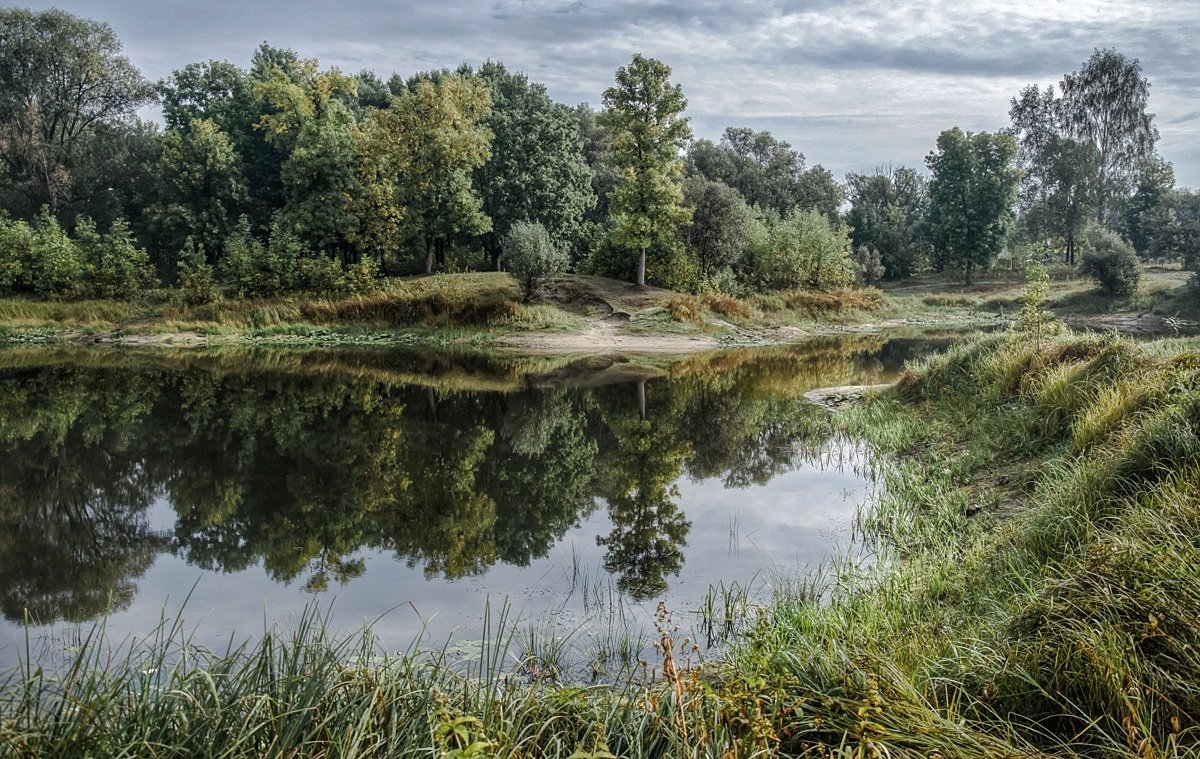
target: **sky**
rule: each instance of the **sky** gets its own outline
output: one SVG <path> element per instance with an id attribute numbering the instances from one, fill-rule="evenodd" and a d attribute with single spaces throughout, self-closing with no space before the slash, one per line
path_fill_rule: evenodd
<path id="1" fill-rule="evenodd" d="M 1200 188 L 1200 0 L 823 0 L 744 2 L 725 0 L 423 0 L 208 0 L 202 3 L 173 0 L 62 0 L 31 5 L 35 9 L 55 7 L 111 24 L 123 42 L 127 54 L 148 78 L 156 79 L 189 62 L 220 58 L 246 66 L 254 49 L 264 40 L 352 73 L 368 68 L 385 77 L 494 59 L 545 84 L 556 101 L 598 105 L 616 70 L 638 52 L 666 61 L 689 101 L 688 113 L 696 136 L 717 139 L 727 125 L 768 130 L 838 176 L 887 164 L 921 167 L 939 132 L 954 126 L 973 131 L 1005 127 L 1010 99 L 1027 83 L 1053 84 L 1086 60 L 1095 48 L 1112 47 L 1139 61 L 1152 86 L 1150 110 L 1156 114 L 1160 155 L 1174 163 L 1179 184 Z"/>

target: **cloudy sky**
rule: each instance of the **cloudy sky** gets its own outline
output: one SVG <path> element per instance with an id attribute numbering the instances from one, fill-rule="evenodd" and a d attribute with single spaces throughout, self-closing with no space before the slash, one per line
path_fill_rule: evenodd
<path id="1" fill-rule="evenodd" d="M 56 7 L 112 24 L 130 56 L 149 78 L 159 78 L 188 61 L 219 58 L 245 65 L 259 42 L 266 40 L 350 72 L 370 68 L 384 76 L 496 59 L 546 84 L 552 96 L 565 103 L 598 102 L 615 69 L 637 51 L 666 61 L 685 90 L 696 135 L 715 139 L 728 124 L 767 129 L 840 175 L 886 163 L 920 166 L 939 131 L 957 125 L 969 130 L 993 130 L 1006 124 L 1009 99 L 1026 83 L 1051 84 L 1079 66 L 1096 47 L 1113 47 L 1139 60 L 1152 84 L 1151 110 L 1157 114 L 1161 155 L 1174 162 L 1180 184 L 1200 187 L 1200 0 L 825 0 L 737 2 L 726 0 L 423 0 L 208 0 L 204 3 L 173 0 L 60 0 L 33 7 Z"/>

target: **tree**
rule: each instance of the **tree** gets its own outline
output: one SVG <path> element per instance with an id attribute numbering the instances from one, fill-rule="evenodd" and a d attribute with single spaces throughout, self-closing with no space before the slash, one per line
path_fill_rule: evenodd
<path id="1" fill-rule="evenodd" d="M 734 266 L 740 259 L 746 247 L 751 213 L 744 200 L 738 192 L 724 183 L 709 181 L 699 177 L 692 177 L 684 182 L 684 195 L 686 203 L 692 210 L 692 224 L 688 227 L 687 240 L 689 249 L 699 265 L 701 274 L 707 278 L 724 268 Z"/>
<path id="2" fill-rule="evenodd" d="M 378 114 L 377 119 L 401 157 L 405 170 L 397 179 L 398 202 L 405 210 L 405 223 L 412 236 L 424 243 L 426 273 L 432 273 L 436 265 L 444 264 L 447 244 L 456 237 L 482 235 L 491 229 L 491 222 L 483 212 L 482 203 L 472 183 L 472 173 L 486 162 L 490 154 L 491 134 L 483 121 L 491 108 L 488 86 L 477 78 L 444 73 L 417 77 L 393 102 L 392 107 Z"/>
<path id="3" fill-rule="evenodd" d="M 983 132 L 972 134 L 956 127 L 939 134 L 936 151 L 927 155 L 926 162 L 932 173 L 930 185 L 930 225 L 938 261 L 942 267 L 962 271 L 969 285 L 974 270 L 989 268 L 1002 248 L 1012 219 L 1012 205 L 1015 198 L 1019 174 L 1013 164 L 1017 151 L 1017 141 L 1010 135 Z"/>
<path id="4" fill-rule="evenodd" d="M 1175 179 L 1173 167 L 1170 162 L 1155 157 L 1143 162 L 1138 175 L 1136 189 L 1127 206 L 1124 231 L 1140 258 L 1165 258 L 1174 255 L 1178 233 L 1178 223 L 1175 206 L 1178 196 L 1175 190 Z"/>
<path id="5" fill-rule="evenodd" d="M 543 225 L 537 222 L 519 221 L 512 225 L 503 242 L 503 249 L 508 251 L 509 270 L 522 284 L 527 302 L 540 283 L 550 276 L 560 273 L 565 270 L 569 262 L 569 258 L 565 251 L 556 243 Z"/>
<path id="6" fill-rule="evenodd" d="M 353 133 L 354 119 L 345 101 L 355 99 L 355 81 L 336 69 L 320 72 L 316 60 L 293 60 L 282 66 L 273 66 L 266 78 L 255 83 L 254 92 L 265 107 L 258 125 L 267 139 L 285 156 L 280 173 L 285 201 L 278 223 L 315 250 L 339 255 L 344 264 L 353 262 L 349 241 L 357 232 L 358 220 L 353 212 L 352 199 L 360 190 L 355 169 L 356 147 Z"/>
<path id="7" fill-rule="evenodd" d="M 491 220 L 493 228 L 482 237 L 493 268 L 499 270 L 504 252 L 503 241 L 513 225 L 523 220 L 539 221 L 557 244 L 565 248 L 576 243 L 582 233 L 585 215 L 595 204 L 591 172 L 584 157 L 577 123 L 571 110 L 551 100 L 542 85 L 529 82 L 525 75 L 509 72 L 501 63 L 487 62 L 476 73 L 490 87 L 492 107 L 483 124 L 493 134 L 490 158 L 474 172 L 475 186 L 485 212 Z"/>
<path id="8" fill-rule="evenodd" d="M 1097 159 L 1097 202 L 1102 219 L 1112 224 L 1116 221 L 1121 199 L 1128 190 L 1141 162 L 1152 155 L 1159 134 L 1153 124 L 1153 115 L 1147 112 L 1150 84 L 1142 74 L 1139 61 L 1127 57 L 1113 49 L 1096 49 L 1078 71 L 1065 75 L 1060 85 L 1062 96 L 1062 122 L 1067 136 L 1094 147 Z"/>
<path id="9" fill-rule="evenodd" d="M 1018 195 L 1020 227 L 1028 240 L 1039 243 L 1056 240 L 1065 248 L 1065 262 L 1074 266 L 1077 244 L 1088 221 L 1094 217 L 1097 207 L 1097 155 L 1093 145 L 1070 137 L 1063 124 L 1064 107 L 1051 86 L 1042 91 L 1037 85 L 1029 85 L 1010 103 L 1011 133 L 1019 140 L 1017 164 L 1021 171 Z"/>
<path id="10" fill-rule="evenodd" d="M 106 131 L 130 124 L 137 108 L 153 99 L 153 88 L 122 53 L 120 42 L 109 25 L 86 20 L 56 9 L 37 13 L 24 9 L 0 9 L 0 132 L 0 157 L 3 180 L 8 186 L 5 206 L 30 216 L 45 204 L 55 213 L 71 204 L 80 191 L 76 169 L 89 148 L 89 142 Z"/>
<path id="11" fill-rule="evenodd" d="M 682 206 L 680 179 L 683 164 L 678 155 L 692 134 L 684 113 L 687 103 L 680 86 L 670 83 L 671 69 L 661 61 L 635 54 L 630 64 L 616 70 L 616 86 L 606 89 L 603 99 L 606 110 L 604 118 L 614 133 L 612 146 L 614 163 L 623 170 L 623 181 L 613 191 L 610 203 L 614 226 L 614 241 L 618 246 L 639 251 L 636 281 L 637 286 L 645 286 L 648 249 L 654 248 L 669 252 L 677 248 L 679 228 L 688 221 L 688 213 Z"/>
<path id="12" fill-rule="evenodd" d="M 846 184 L 851 203 L 847 217 L 854 245 L 877 253 L 884 268 L 884 278 L 897 279 L 911 276 L 928 262 L 929 245 L 925 230 L 928 212 L 928 182 L 913 169 L 901 167 L 894 169 L 877 169 L 871 174 L 848 174 Z"/>
<path id="13" fill-rule="evenodd" d="M 163 136 L 162 151 L 158 164 L 156 201 L 148 210 L 160 250 L 179 250 L 189 237 L 216 260 L 237 219 L 235 215 L 248 190 L 241 174 L 240 161 L 228 136 L 211 119 L 192 120 L 182 129 L 172 128 Z"/>

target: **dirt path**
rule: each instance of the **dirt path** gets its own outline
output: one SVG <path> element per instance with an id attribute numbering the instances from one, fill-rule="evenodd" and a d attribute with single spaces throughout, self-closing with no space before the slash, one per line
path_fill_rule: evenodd
<path id="1" fill-rule="evenodd" d="M 710 335 L 637 334 L 621 331 L 625 320 L 611 314 L 587 318 L 582 330 L 566 333 L 551 333 L 545 332 L 507 335 L 493 341 L 497 347 L 531 353 L 597 353 L 609 351 L 639 353 L 688 353 L 716 349 L 721 345 L 718 339 Z"/>

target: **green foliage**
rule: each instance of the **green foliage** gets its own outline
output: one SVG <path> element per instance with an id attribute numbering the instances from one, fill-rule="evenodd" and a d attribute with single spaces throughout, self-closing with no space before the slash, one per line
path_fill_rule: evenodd
<path id="1" fill-rule="evenodd" d="M 54 214 L 71 206 L 74 198 L 86 198 L 110 186 L 109 177 L 90 169 L 103 160 L 107 132 L 118 131 L 131 120 L 136 109 L 151 100 L 153 88 L 122 53 L 120 42 L 109 25 L 87 20 L 57 9 L 38 12 L 17 8 L 0 9 L 0 71 L 6 72 L 0 80 L 0 199 L 7 210 L 29 217 L 46 205 Z"/>
<path id="2" fill-rule="evenodd" d="M 585 215 L 595 207 L 596 199 L 592 188 L 593 174 L 584 157 L 578 125 L 571 110 L 551 100 L 542 85 L 530 82 L 524 74 L 509 72 L 501 63 L 487 62 L 476 73 L 490 87 L 492 107 L 483 123 L 493 135 L 490 157 L 473 173 L 476 190 L 481 199 L 483 212 L 492 220 L 492 229 L 483 239 L 495 266 L 504 252 L 501 242 L 516 222 L 535 220 L 543 225 L 558 245 L 568 250 L 578 245 L 584 232 Z"/>
<path id="3" fill-rule="evenodd" d="M 526 301 L 530 298 L 536 289 L 545 279 L 565 271 L 569 263 L 569 256 L 563 248 L 556 244 L 545 227 L 537 222 L 518 221 L 512 225 L 503 242 L 508 270 L 522 283 Z"/>
<path id="4" fill-rule="evenodd" d="M 151 285 L 154 279 L 148 253 L 137 246 L 129 225 L 122 219 L 115 220 L 107 233 L 102 235 L 97 232 L 94 223 L 85 218 L 76 223 L 76 240 L 84 263 L 87 292 L 91 297 L 125 299 L 133 298 L 143 289 Z"/>
<path id="5" fill-rule="evenodd" d="M 749 204 L 786 215 L 795 209 L 818 211 L 832 220 L 836 218 L 845 193 L 828 170 L 820 165 L 805 169 L 805 157 L 786 142 L 778 140 L 767 131 L 757 131 L 744 127 L 727 127 L 718 145 L 703 139 L 694 142 L 687 155 L 690 169 L 711 181 L 723 182 L 737 190 Z"/>
<path id="6" fill-rule="evenodd" d="M 887 271 L 880 254 L 875 248 L 860 246 L 855 246 L 852 251 L 851 256 L 855 272 L 855 282 L 866 285 L 876 285 L 884 279 Z"/>
<path id="7" fill-rule="evenodd" d="M 1159 159 L 1151 159 L 1142 163 L 1137 179 L 1136 190 L 1129 200 L 1123 227 L 1124 233 L 1141 259 L 1175 258 L 1179 256 L 1180 222 L 1175 209 L 1179 198 L 1174 189 L 1175 179 L 1173 167 L 1169 162 Z"/>
<path id="8" fill-rule="evenodd" d="M 1136 254 L 1130 244 L 1118 236 L 1104 229 L 1097 227 L 1087 233 L 1086 245 L 1081 264 L 1081 273 L 1093 279 L 1104 292 L 1113 297 L 1127 298 L 1136 294 L 1141 276 L 1141 266 Z"/>
<path id="9" fill-rule="evenodd" d="M 404 223 L 410 238 L 424 247 L 426 273 L 445 264 L 448 247 L 454 240 L 482 234 L 491 229 L 491 221 L 483 212 L 482 202 L 472 182 L 472 174 L 489 159 L 492 136 L 484 122 L 490 111 L 491 96 L 487 85 L 477 77 L 446 74 L 420 76 L 393 101 L 392 107 L 377 114 L 376 119 L 405 173 L 395 181 L 400 206 L 404 208 Z"/>
<path id="10" fill-rule="evenodd" d="M 0 217 L 0 287 L 17 292 L 26 292 L 46 296 L 72 297 L 85 294 L 85 262 L 79 249 L 45 207 L 32 223 Z"/>
<path id="11" fill-rule="evenodd" d="M 698 263 L 701 276 L 707 278 L 718 272 L 735 267 L 744 253 L 750 231 L 751 211 L 737 191 L 721 182 L 707 181 L 694 176 L 684 182 L 684 201 L 691 209 L 691 223 L 687 231 L 688 250 Z"/>
<path id="12" fill-rule="evenodd" d="M 168 250 L 179 249 L 188 237 L 205 249 L 216 253 L 220 251 L 235 222 L 233 214 L 248 192 L 240 167 L 240 160 L 229 137 L 212 120 L 193 120 L 182 128 L 169 130 L 162 138 L 162 152 L 157 165 L 157 189 L 155 202 L 147 211 L 159 245 Z"/>
<path id="13" fill-rule="evenodd" d="M 647 251 L 657 253 L 659 267 L 652 278 L 667 282 L 679 278 L 679 272 L 661 264 L 664 258 L 669 263 L 680 246 L 679 234 L 690 215 L 684 207 L 680 179 L 683 166 L 678 154 L 692 134 L 684 113 L 687 103 L 680 86 L 670 83 L 671 69 L 660 61 L 635 54 L 630 64 L 616 71 L 616 85 L 606 90 L 603 97 L 606 110 L 603 118 L 613 133 L 612 150 L 613 161 L 623 172 L 622 181 L 612 192 L 609 203 L 612 219 L 612 238 L 617 247 L 638 252 L 635 284 L 646 284 Z"/>
<path id="14" fill-rule="evenodd" d="M 968 284 L 974 271 L 989 269 L 1003 247 L 1012 219 L 1011 205 L 1015 199 L 1019 174 L 1012 163 L 1018 150 L 1015 139 L 1007 134 L 965 133 L 957 127 L 939 134 L 936 151 L 927 155 L 926 162 L 933 175 L 930 184 L 930 225 L 939 267 L 962 271 Z"/>
<path id="15" fill-rule="evenodd" d="M 928 182 L 914 170 L 902 167 L 895 169 L 878 169 L 871 174 L 848 174 L 847 187 L 851 205 L 847 218 L 855 248 L 865 248 L 878 256 L 884 268 L 884 278 L 899 279 L 911 276 L 927 267 L 931 253 L 925 227 L 928 214 Z"/>
<path id="16" fill-rule="evenodd" d="M 855 278 L 848 227 L 832 223 L 816 210 L 795 211 L 782 219 L 772 212 L 763 214 L 760 221 L 762 227 L 752 239 L 742 265 L 743 279 L 750 288 L 762 290 L 783 290 L 802 287 L 823 290 L 845 287 Z"/>
<path id="17" fill-rule="evenodd" d="M 1049 275 L 1046 267 L 1042 262 L 1042 258 L 1049 252 L 1036 246 L 1031 251 L 1025 265 L 1025 284 L 1020 298 L 1022 306 L 1019 318 L 1020 330 L 1033 336 L 1039 347 L 1043 338 L 1057 334 L 1060 326 L 1052 313 L 1044 308 L 1045 301 L 1049 291 Z"/>
<path id="18" fill-rule="evenodd" d="M 216 287 L 213 267 L 208 263 L 203 248 L 196 245 L 193 239 L 189 237 L 184 241 L 184 245 L 177 255 L 177 280 L 185 302 L 192 305 L 202 305 L 217 301 L 219 294 Z"/>
<path id="19" fill-rule="evenodd" d="M 1062 123 L 1067 136 L 1086 146 L 1095 157 L 1095 188 L 1097 204 L 1102 219 L 1111 225 L 1118 223 L 1122 200 L 1133 184 L 1139 165 L 1153 155 L 1158 132 L 1153 123 L 1153 115 L 1147 111 L 1150 86 L 1137 59 L 1130 59 L 1113 48 L 1096 49 L 1077 71 L 1065 75 L 1060 85 Z"/>

